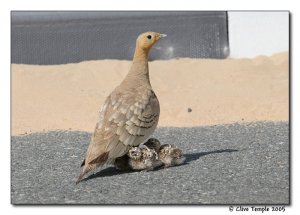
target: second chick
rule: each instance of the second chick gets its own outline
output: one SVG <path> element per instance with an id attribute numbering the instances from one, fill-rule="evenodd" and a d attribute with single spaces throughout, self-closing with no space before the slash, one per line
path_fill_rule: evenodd
<path id="1" fill-rule="evenodd" d="M 181 150 L 174 145 L 170 144 L 165 144 L 161 146 L 159 150 L 159 160 L 164 164 L 165 168 L 172 166 L 178 165 L 182 164 L 185 160 L 185 158 L 183 155 L 183 154 L 182 150 Z"/>

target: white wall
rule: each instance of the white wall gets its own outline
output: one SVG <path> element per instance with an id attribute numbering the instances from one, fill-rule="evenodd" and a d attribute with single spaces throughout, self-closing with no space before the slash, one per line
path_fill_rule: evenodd
<path id="1" fill-rule="evenodd" d="M 275 53 L 289 50 L 289 12 L 271 12 L 263 11 L 261 12 L 228 12 L 229 20 L 229 31 L 230 53 L 230 57 L 235 58 L 250 57 L 254 57 L 260 55 L 271 55 Z"/>

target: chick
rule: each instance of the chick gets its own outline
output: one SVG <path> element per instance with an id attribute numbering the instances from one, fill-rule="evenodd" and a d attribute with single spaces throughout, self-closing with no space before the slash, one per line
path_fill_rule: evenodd
<path id="1" fill-rule="evenodd" d="M 162 165 L 162 162 L 156 158 L 158 158 L 156 151 L 155 153 L 155 150 L 147 148 L 143 148 L 133 147 L 133 148 L 129 150 L 128 154 L 129 158 L 128 164 L 131 169 L 136 170 L 150 171 L 159 166 Z"/>
<path id="2" fill-rule="evenodd" d="M 182 150 L 181 150 L 174 145 L 170 144 L 165 144 L 161 146 L 159 152 L 159 160 L 164 164 L 165 168 L 172 166 L 178 165 L 182 164 L 185 160 L 185 156 L 184 158 L 183 154 Z"/>
<path id="3" fill-rule="evenodd" d="M 161 145 L 160 141 L 154 138 L 149 138 L 151 139 L 147 139 L 149 140 L 145 143 L 143 145 L 150 149 L 156 150 L 154 151 L 157 153 L 159 153 L 159 150 Z"/>
<path id="4" fill-rule="evenodd" d="M 128 153 L 123 156 L 116 159 L 115 160 L 114 164 L 116 168 L 120 170 L 124 170 L 133 169 L 129 163 L 133 163 L 133 165 L 141 160 L 142 160 L 142 153 L 141 149 L 137 147 L 132 147 L 128 152 Z"/>

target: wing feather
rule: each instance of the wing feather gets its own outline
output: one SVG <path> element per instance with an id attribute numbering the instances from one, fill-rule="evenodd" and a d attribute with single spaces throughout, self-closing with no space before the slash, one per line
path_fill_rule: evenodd
<path id="1" fill-rule="evenodd" d="M 82 174 L 84 174 L 100 165 L 102 165 L 126 154 L 132 146 L 136 146 L 145 141 L 153 132 L 157 125 L 159 114 L 159 103 L 153 91 L 149 90 L 145 92 L 135 90 L 121 94 L 118 90 L 113 91 L 111 95 L 106 100 L 99 114 L 99 120 L 97 124 L 88 149 Z"/>

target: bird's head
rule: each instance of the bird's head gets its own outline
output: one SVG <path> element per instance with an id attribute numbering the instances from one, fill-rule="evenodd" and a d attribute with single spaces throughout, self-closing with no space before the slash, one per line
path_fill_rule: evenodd
<path id="1" fill-rule="evenodd" d="M 129 157 L 135 160 L 137 160 L 141 158 L 142 157 L 142 153 L 140 148 L 136 147 L 134 147 L 130 149 L 128 153 Z"/>
<path id="2" fill-rule="evenodd" d="M 137 46 L 138 47 L 146 51 L 149 51 L 152 46 L 158 41 L 162 38 L 168 36 L 165 34 L 163 34 L 155 32 L 146 32 L 144 33 L 143 33 L 138 36 L 136 44 Z"/>

